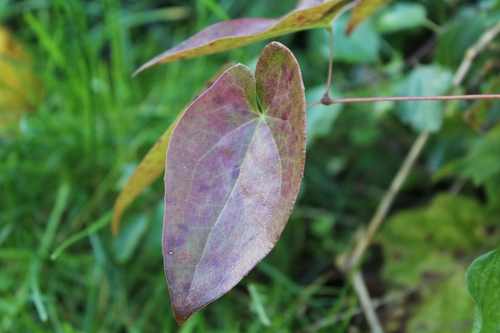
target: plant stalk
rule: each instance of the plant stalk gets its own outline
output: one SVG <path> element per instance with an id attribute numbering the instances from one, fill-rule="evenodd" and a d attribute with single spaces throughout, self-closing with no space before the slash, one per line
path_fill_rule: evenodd
<path id="1" fill-rule="evenodd" d="M 371 102 L 394 101 L 398 102 L 403 101 L 434 101 L 457 100 L 466 100 L 489 99 L 500 99 L 500 94 L 477 94 L 473 95 L 459 95 L 437 96 L 420 96 L 386 97 L 364 98 L 350 98 L 332 99 L 326 96 L 324 96 L 322 100 L 306 105 L 309 107 L 321 104 L 326 105 L 336 104 L 343 103 L 356 103 Z"/>

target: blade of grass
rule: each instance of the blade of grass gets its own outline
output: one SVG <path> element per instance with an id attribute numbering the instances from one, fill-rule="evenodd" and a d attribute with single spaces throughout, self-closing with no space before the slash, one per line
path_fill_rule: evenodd
<path id="1" fill-rule="evenodd" d="M 77 242 L 89 236 L 106 226 L 111 220 L 111 218 L 113 213 L 112 209 L 104 215 L 85 229 L 73 235 L 58 246 L 53 252 L 50 257 L 51 260 L 55 260 L 65 249 Z"/>
<path id="2" fill-rule="evenodd" d="M 226 11 L 223 10 L 215 1 L 211 0 L 201 0 L 201 1 L 218 19 L 223 21 L 225 20 L 229 20 L 230 18 Z"/>
<path id="3" fill-rule="evenodd" d="M 63 54 L 63 53 L 39 20 L 30 12 L 24 13 L 24 20 L 38 38 L 42 45 L 50 56 L 59 66 L 63 68 L 67 67 L 67 62 Z"/>
<path id="4" fill-rule="evenodd" d="M 48 254 L 52 243 L 56 234 L 59 224 L 60 224 L 62 215 L 66 207 L 69 200 L 70 188 L 67 183 L 60 184 L 60 186 L 56 195 L 55 203 L 47 224 L 44 234 L 39 247 L 38 253 L 41 258 L 45 258 Z"/>
<path id="5" fill-rule="evenodd" d="M 30 287 L 32 300 L 34 304 L 40 319 L 42 322 L 46 322 L 48 318 L 47 311 L 42 298 L 43 298 L 40 289 L 38 279 L 39 274 L 40 276 L 40 267 L 41 263 L 39 258 L 35 258 L 32 262 L 30 272 Z"/>
<path id="6" fill-rule="evenodd" d="M 249 292 L 251 299 L 252 303 L 259 318 L 262 323 L 265 327 L 269 327 L 271 326 L 271 322 L 265 311 L 261 298 L 254 284 L 250 283 L 247 288 Z"/>

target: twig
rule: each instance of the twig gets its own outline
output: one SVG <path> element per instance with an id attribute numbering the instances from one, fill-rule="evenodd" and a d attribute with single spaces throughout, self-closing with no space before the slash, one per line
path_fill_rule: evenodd
<path id="1" fill-rule="evenodd" d="M 485 32 L 475 44 L 466 51 L 464 58 L 461 63 L 458 70 L 457 70 L 452 82 L 454 87 L 458 87 L 463 79 L 470 68 L 474 59 L 483 51 L 500 32 L 500 23 L 498 23 L 490 29 Z"/>
<path id="2" fill-rule="evenodd" d="M 361 271 L 358 270 L 353 277 L 353 284 L 356 291 L 362 307 L 366 319 L 370 327 L 372 333 L 384 333 L 382 326 L 376 314 L 368 291 L 363 278 Z"/>

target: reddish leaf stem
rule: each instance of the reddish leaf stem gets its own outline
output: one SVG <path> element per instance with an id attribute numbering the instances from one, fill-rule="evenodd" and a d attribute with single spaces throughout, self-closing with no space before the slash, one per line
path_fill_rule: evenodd
<path id="1" fill-rule="evenodd" d="M 337 103 L 354 103 L 371 102 L 394 101 L 421 101 L 444 100 L 465 100 L 488 99 L 500 99 L 500 94 L 479 94 L 477 95 L 460 95 L 438 96 L 415 96 L 393 97 L 386 97 L 364 98 L 351 98 L 331 99 L 326 95 L 319 101 L 308 104 L 307 103 L 307 107 L 309 107 L 321 104 L 325 105 L 329 105 Z"/>

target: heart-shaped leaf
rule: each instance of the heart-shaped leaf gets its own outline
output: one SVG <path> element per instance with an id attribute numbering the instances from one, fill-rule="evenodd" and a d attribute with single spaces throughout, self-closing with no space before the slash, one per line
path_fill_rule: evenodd
<path id="1" fill-rule="evenodd" d="M 182 43 L 150 60 L 139 68 L 134 75 L 145 69 L 156 65 L 173 61 L 211 54 L 242 46 L 258 41 L 298 31 L 320 27 L 329 27 L 332 20 L 348 5 L 357 0 L 304 0 L 299 2 L 295 9 L 283 16 L 275 19 L 255 18 L 245 18 L 226 21 L 217 23 L 206 28 Z"/>
<path id="2" fill-rule="evenodd" d="M 247 66 L 237 65 L 227 70 L 215 84 L 189 106 L 174 129 L 167 153 L 165 180 L 165 215 L 163 235 L 163 252 L 165 269 L 176 320 L 181 324 L 199 309 L 223 295 L 241 280 L 275 245 L 291 213 L 302 179 L 305 157 L 305 96 L 300 70 L 292 53 L 280 43 L 274 42 L 265 47 L 257 64 L 256 80 Z"/>
<path id="3" fill-rule="evenodd" d="M 111 224 L 112 230 L 115 236 L 118 232 L 122 215 L 127 206 L 148 186 L 158 177 L 165 168 L 165 157 L 167 148 L 169 144 L 172 132 L 183 113 L 185 108 L 171 124 L 141 161 L 136 169 L 123 188 L 120 192 L 115 202 L 113 216 Z M 203 86 L 197 94 L 200 95 L 213 85 L 213 83 L 234 63 L 229 63 L 222 66 Z"/>
<path id="4" fill-rule="evenodd" d="M 386 4 L 392 0 L 365 0 L 355 7 L 353 11 L 348 26 L 347 24 L 346 33 L 349 34 L 363 21 L 375 13 L 379 9 Z"/>

